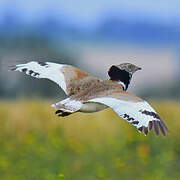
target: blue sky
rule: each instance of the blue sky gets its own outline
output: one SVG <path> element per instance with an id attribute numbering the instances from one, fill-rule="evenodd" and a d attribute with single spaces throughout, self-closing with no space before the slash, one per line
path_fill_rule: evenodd
<path id="1" fill-rule="evenodd" d="M 144 16 L 144 18 L 148 18 L 166 23 L 170 23 L 176 21 L 180 18 L 180 13 L 179 9 L 180 5 L 180 0 L 148 0 L 150 1 L 144 0 L 109 0 L 0 0 L 0 16 L 8 6 L 10 10 L 16 8 L 23 14 L 22 18 L 24 18 L 28 21 L 32 21 L 43 14 L 43 15 L 47 12 L 54 14 L 61 18 L 65 16 L 71 20 L 76 23 L 87 23 L 94 24 L 98 22 L 99 18 L 102 18 L 105 13 L 113 13 L 119 16 L 124 16 L 127 18 L 133 18 L 129 15 L 134 14 L 137 16 Z"/>

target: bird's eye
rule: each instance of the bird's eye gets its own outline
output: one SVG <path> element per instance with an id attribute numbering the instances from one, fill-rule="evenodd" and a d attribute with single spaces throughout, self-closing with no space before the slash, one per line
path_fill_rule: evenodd
<path id="1" fill-rule="evenodd" d="M 129 69 L 133 69 L 133 66 L 131 65 L 129 65 Z"/>

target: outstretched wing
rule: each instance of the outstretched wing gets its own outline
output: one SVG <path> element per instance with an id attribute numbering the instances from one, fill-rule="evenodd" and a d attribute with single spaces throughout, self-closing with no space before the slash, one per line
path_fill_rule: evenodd
<path id="1" fill-rule="evenodd" d="M 69 65 L 60 64 L 48 62 L 40 62 L 33 61 L 23 64 L 19 64 L 13 67 L 12 70 L 17 71 L 24 72 L 28 75 L 31 75 L 32 77 L 41 78 L 45 78 L 53 81 L 59 85 L 65 92 L 68 96 L 69 95 L 71 91 L 71 87 L 70 85 L 71 83 L 89 76 L 88 74 L 84 72 L 79 69 Z"/>
<path id="2" fill-rule="evenodd" d="M 163 122 L 159 116 L 151 106 L 145 101 L 135 96 L 130 94 L 131 93 L 123 93 L 123 96 L 118 96 L 121 98 L 117 98 L 117 94 L 114 98 L 112 94 L 111 97 L 105 97 L 95 98 L 88 101 L 91 102 L 95 102 L 107 105 L 108 106 L 114 110 L 118 115 L 129 122 L 133 125 L 137 127 L 138 131 L 141 132 L 143 131 L 146 136 L 153 127 L 157 136 L 158 135 L 160 130 L 165 137 L 166 133 L 166 130 L 168 133 L 168 129 L 164 122 Z"/>

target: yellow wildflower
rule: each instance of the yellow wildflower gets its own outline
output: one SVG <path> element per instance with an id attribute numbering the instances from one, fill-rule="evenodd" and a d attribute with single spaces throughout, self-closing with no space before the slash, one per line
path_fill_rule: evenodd
<path id="1" fill-rule="evenodd" d="M 61 178 L 64 178 L 64 174 L 60 173 L 58 176 Z"/>

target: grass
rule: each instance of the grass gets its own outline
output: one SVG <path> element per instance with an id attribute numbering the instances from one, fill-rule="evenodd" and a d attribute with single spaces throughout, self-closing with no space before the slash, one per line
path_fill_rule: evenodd
<path id="1" fill-rule="evenodd" d="M 5 101 L 0 103 L 0 180 L 7 180 L 62 180 L 116 180 L 120 179 L 127 180 L 131 179 L 136 180 L 171 180 L 180 179 L 180 121 L 179 117 L 180 103 L 176 102 L 155 102 L 153 105 L 167 124 L 170 130 L 170 134 L 166 137 L 161 136 L 157 137 L 152 132 L 146 137 L 142 134 L 138 133 L 135 128 L 120 118 L 110 109 L 105 110 L 101 112 L 90 114 L 79 113 L 63 118 L 58 118 L 54 113 L 54 109 L 49 106 L 51 103 L 43 101 L 22 101 L 12 102 Z"/>

